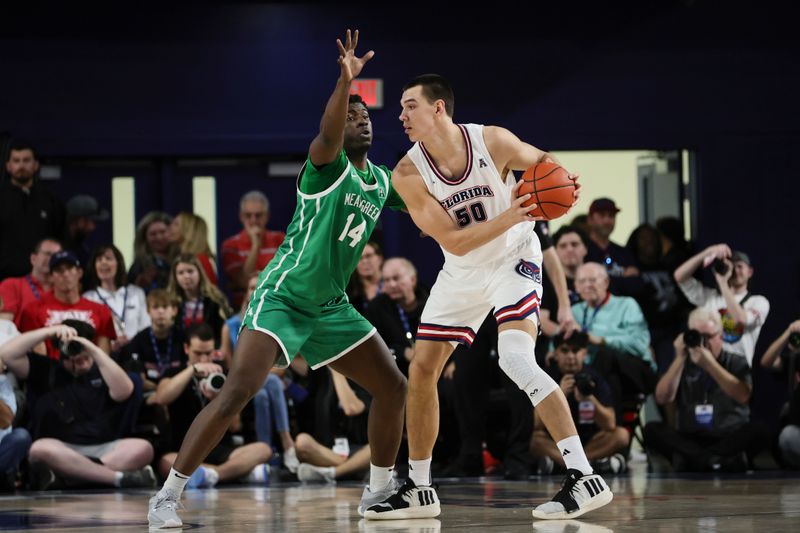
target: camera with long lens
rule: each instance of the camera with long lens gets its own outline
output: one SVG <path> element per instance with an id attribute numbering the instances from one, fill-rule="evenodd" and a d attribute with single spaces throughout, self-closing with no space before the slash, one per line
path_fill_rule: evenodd
<path id="1" fill-rule="evenodd" d="M 206 389 L 215 393 L 219 393 L 221 389 L 225 383 L 226 379 L 225 375 L 221 373 L 216 372 L 210 374 L 200 382 L 202 387 L 204 382 L 206 384 L 204 385 Z"/>
<path id="2" fill-rule="evenodd" d="M 579 392 L 584 396 L 589 396 L 595 393 L 596 388 L 596 384 L 590 374 L 583 372 L 581 372 L 575 375 L 575 385 Z"/>
<path id="3" fill-rule="evenodd" d="M 720 275 L 724 275 L 728 273 L 729 265 L 723 260 L 718 258 L 713 261 L 712 266 L 713 270 Z"/>
<path id="4" fill-rule="evenodd" d="M 59 343 L 59 349 L 62 359 L 69 359 L 78 355 L 84 350 L 84 346 L 79 342 L 73 340 L 64 342 L 63 341 Z"/>
<path id="5" fill-rule="evenodd" d="M 687 329 L 684 333 L 683 337 L 684 345 L 688 348 L 697 348 L 701 346 L 703 338 L 700 332 L 694 329 Z"/>
<path id="6" fill-rule="evenodd" d="M 788 342 L 789 346 L 794 349 L 799 349 L 800 347 L 800 332 L 793 332 L 789 335 Z"/>

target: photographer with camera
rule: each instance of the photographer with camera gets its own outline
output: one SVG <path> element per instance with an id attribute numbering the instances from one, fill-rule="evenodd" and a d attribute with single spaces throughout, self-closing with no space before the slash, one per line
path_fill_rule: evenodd
<path id="1" fill-rule="evenodd" d="M 64 324 L 42 328 L 25 333 L 0 346 L 0 359 L 18 379 L 27 381 L 30 404 L 30 431 L 34 440 L 29 453 L 31 468 L 31 489 L 42 490 L 54 486 L 57 474 L 66 484 L 96 484 L 121 487 L 154 487 L 156 480 L 149 464 L 153 457 L 153 448 L 147 440 L 136 438 L 123 438 L 128 429 L 126 423 L 131 421 L 131 408 L 142 401 L 130 376 L 102 350 L 91 341 L 96 332 L 89 324 L 76 320 L 66 320 Z M 60 359 L 56 361 L 32 352 L 34 347 L 49 338 L 61 350 Z"/>
<path id="2" fill-rule="evenodd" d="M 787 328 L 769 347 L 761 359 L 761 365 L 766 368 L 771 368 L 778 371 L 785 370 L 788 375 L 789 391 L 789 401 L 786 409 L 781 418 L 782 427 L 778 440 L 779 447 L 783 461 L 788 466 L 795 468 L 800 468 L 800 388 L 798 384 L 800 380 L 800 320 L 795 320 Z"/>
<path id="3" fill-rule="evenodd" d="M 747 288 L 754 272 L 749 256 L 741 251 L 732 252 L 728 244 L 717 244 L 708 247 L 679 266 L 674 273 L 675 280 L 686 297 L 693 305 L 718 311 L 721 316 L 722 336 L 725 350 L 743 355 L 748 364 L 752 366 L 756 343 L 762 326 L 768 315 L 770 308 L 769 302 L 764 296 L 751 294 Z M 706 287 L 692 275 L 702 267 L 711 268 L 717 287 L 716 289 Z"/>
<path id="4" fill-rule="evenodd" d="M 752 381 L 751 370 L 744 357 L 726 350 L 723 346 L 721 317 L 716 310 L 697 308 L 688 317 L 688 330 L 677 336 L 674 342 L 675 358 L 656 386 L 655 397 L 659 406 L 675 402 L 677 427 L 673 428 L 662 422 L 649 422 L 644 431 L 645 445 L 649 453 L 656 452 L 671 461 L 674 471 L 744 471 L 752 457 L 767 446 L 764 437 L 768 432 L 764 424 L 750 419 L 749 401 L 752 393 Z"/>
<path id="5" fill-rule="evenodd" d="M 158 468 L 164 478 L 168 475 L 191 423 L 207 404 L 215 399 L 224 385 L 226 378 L 221 365 L 211 362 L 214 352 L 214 332 L 207 323 L 199 323 L 188 327 L 184 348 L 188 361 L 180 366 L 167 369 L 158 384 L 155 402 L 168 407 L 171 424 L 170 452 L 160 458 Z M 242 480 L 250 482 L 268 483 L 268 461 L 272 453 L 270 446 L 262 442 L 250 443 L 235 449 L 229 433 L 217 447 L 212 450 L 204 462 L 189 479 L 186 488 L 211 488 L 219 482 Z M 240 425 L 238 416 L 231 427 Z"/>
<path id="6" fill-rule="evenodd" d="M 555 337 L 555 363 L 547 371 L 560 386 L 567 400 L 579 437 L 594 471 L 602 473 L 620 473 L 626 470 L 625 452 L 630 440 L 630 435 L 623 427 L 617 426 L 615 407 L 611 388 L 603 376 L 591 367 L 584 364 L 589 343 L 588 334 L 574 331 L 567 339 L 562 334 Z M 541 419 L 534 409 L 534 430 L 531 442 L 531 453 L 539 459 L 539 474 L 550 474 L 556 463 L 563 467 L 564 461 L 556 444 L 547 431 Z"/>

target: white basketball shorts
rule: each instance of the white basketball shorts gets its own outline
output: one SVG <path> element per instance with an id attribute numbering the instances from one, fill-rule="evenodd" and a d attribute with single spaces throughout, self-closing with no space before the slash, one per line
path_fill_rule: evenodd
<path id="1" fill-rule="evenodd" d="M 499 325 L 509 321 L 528 319 L 538 325 L 539 304 L 542 294 L 542 255 L 531 240 L 527 240 L 506 257 L 477 267 L 461 267 L 445 264 L 432 288 L 421 317 L 416 340 L 447 341 L 454 345 L 459 343 L 471 346 L 477 331 L 489 312 L 494 308 L 494 315 Z"/>

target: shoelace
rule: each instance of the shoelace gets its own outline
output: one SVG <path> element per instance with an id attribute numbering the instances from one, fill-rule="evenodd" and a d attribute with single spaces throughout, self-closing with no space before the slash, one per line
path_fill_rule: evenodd
<path id="1" fill-rule="evenodd" d="M 174 495 L 170 494 L 165 494 L 158 498 L 154 506 L 155 509 L 166 508 L 170 508 L 170 505 L 173 510 L 180 510 L 185 509 L 183 505 Z"/>

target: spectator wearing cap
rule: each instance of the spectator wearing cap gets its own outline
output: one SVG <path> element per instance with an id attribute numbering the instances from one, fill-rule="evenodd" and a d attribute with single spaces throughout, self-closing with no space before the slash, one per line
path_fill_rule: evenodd
<path id="1" fill-rule="evenodd" d="M 90 341 L 96 335 L 91 326 L 78 320 L 68 320 L 63 324 L 29 331 L 0 347 L 0 359 L 19 380 L 26 380 L 30 403 L 30 431 L 34 440 L 29 453 L 31 489 L 36 490 L 54 488 L 57 478 L 71 484 L 91 484 L 122 487 L 154 487 L 157 482 L 150 464 L 154 454 L 152 445 L 142 438 L 126 438 L 133 428 L 134 417 L 141 399 L 141 392 L 129 375 L 104 351 Z M 49 338 L 56 338 L 63 349 L 63 355 L 58 362 L 32 353 L 33 348 Z"/>
<path id="2" fill-rule="evenodd" d="M 625 470 L 626 462 L 623 454 L 629 443 L 630 436 L 626 429 L 616 424 L 616 408 L 611 386 L 599 372 L 585 363 L 589 342 L 587 333 L 575 332 L 567 338 L 560 334 L 554 339 L 555 349 L 554 364 L 550 365 L 548 372 L 559 385 L 566 398 L 582 444 L 595 471 L 617 473 Z M 548 433 L 540 417 L 534 412 L 534 430 L 531 442 L 531 453 L 539 459 L 539 469 L 542 474 L 550 473 L 555 462 L 564 467 L 563 459 L 555 442 Z"/>
<path id="3" fill-rule="evenodd" d="M 14 141 L 11 146 L 5 168 L 11 180 L 0 184 L 0 280 L 10 277 L 24 276 L 30 269 L 30 253 L 37 243 L 48 237 L 59 239 L 63 237 L 65 214 L 64 206 L 59 198 L 36 179 L 39 163 L 34 148 L 28 144 Z"/>
<path id="4" fill-rule="evenodd" d="M 40 300 L 32 302 L 23 308 L 19 322 L 20 331 L 25 332 L 62 323 L 67 319 L 74 319 L 90 324 L 96 332 L 94 343 L 107 353 L 111 352 L 111 341 L 117 339 L 110 310 L 105 306 L 81 297 L 80 288 L 80 280 L 83 274 L 80 261 L 71 251 L 63 251 L 52 255 L 49 265 L 52 283 L 52 292 L 43 295 Z M 57 361 L 60 356 L 59 348 L 49 339 L 46 344 L 37 347 L 36 352 L 47 356 Z"/>
<path id="5" fill-rule="evenodd" d="M 88 237 L 96 230 L 96 222 L 105 221 L 109 219 L 109 211 L 101 208 L 98 202 L 94 197 L 87 195 L 75 195 L 66 202 L 67 224 L 64 245 L 64 249 L 72 251 L 83 266 L 87 264 L 90 254 L 90 250 L 88 246 Z"/>
<path id="6" fill-rule="evenodd" d="M 0 282 L 0 294 L 3 304 L 0 308 L 0 318 L 4 318 L 18 322 L 22 310 L 27 304 L 37 301 L 50 290 L 50 271 L 49 262 L 53 254 L 61 251 L 61 243 L 51 238 L 46 238 L 36 244 L 30 256 L 31 271 L 23 277 L 8 278 Z"/>
<path id="7" fill-rule="evenodd" d="M 743 355 L 751 367 L 761 328 L 769 314 L 770 304 L 765 296 L 752 294 L 747 287 L 754 272 L 751 261 L 748 255 L 740 251 L 733 252 L 727 244 L 722 243 L 710 246 L 686 261 L 675 270 L 674 277 L 681 290 L 689 301 L 696 306 L 718 311 L 722 318 L 722 337 L 726 351 Z M 716 288 L 707 287 L 692 276 L 702 267 L 710 267 L 714 277 Z"/>
<path id="8" fill-rule="evenodd" d="M 253 190 L 243 195 L 240 201 L 239 219 L 243 229 L 237 234 L 225 240 L 222 245 L 222 265 L 232 293 L 232 300 L 234 308 L 238 309 L 241 305 L 251 275 L 264 269 L 274 256 L 286 236 L 284 232 L 268 230 L 267 225 L 270 217 L 269 200 L 261 191 Z"/>
<path id="9" fill-rule="evenodd" d="M 614 230 L 616 221 L 616 215 L 620 210 L 610 198 L 600 198 L 593 201 L 590 207 L 587 221 L 589 229 L 589 238 L 587 255 L 584 261 L 600 263 L 605 266 L 611 279 L 611 291 L 616 294 L 637 297 L 643 288 L 641 281 L 638 279 L 639 271 L 635 264 L 635 260 L 631 253 L 624 247 L 610 240 L 610 236 Z"/>

